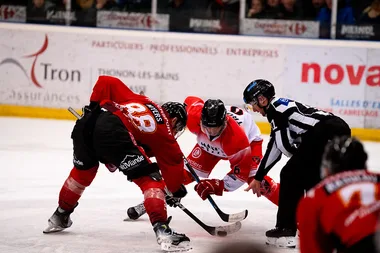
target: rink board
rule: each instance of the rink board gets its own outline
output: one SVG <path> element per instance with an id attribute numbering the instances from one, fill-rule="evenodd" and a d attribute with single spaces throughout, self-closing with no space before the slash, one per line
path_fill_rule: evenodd
<path id="1" fill-rule="evenodd" d="M 47 108 L 31 107 L 23 106 L 1 105 L 0 103 L 0 116 L 12 116 L 32 118 L 58 119 L 65 120 L 75 120 L 75 118 L 68 110 L 64 108 L 60 109 Z M 357 137 L 363 140 L 376 141 L 380 142 L 380 129 L 372 129 L 352 128 L 352 135 Z M 258 126 L 263 134 L 270 134 L 270 125 L 265 122 L 255 122 Z M 78 110 L 76 111 L 79 113 L 82 111 Z"/>
<path id="2" fill-rule="evenodd" d="M 188 96 L 198 96 L 203 99 L 218 98 L 228 105 L 243 106 L 242 92 L 248 83 L 254 79 L 261 78 L 270 80 L 276 88 L 276 96 L 289 98 L 331 112 L 345 120 L 354 129 L 354 134 L 366 140 L 380 140 L 380 43 L 345 41 L 335 41 L 237 36 L 134 31 L 17 24 L 0 24 L 0 97 L 0 115 L 62 119 L 72 119 L 66 110 L 67 107 L 80 108 L 87 104 L 94 85 L 100 75 L 111 75 L 120 79 L 133 91 L 137 93 L 142 91 L 150 98 L 158 103 L 173 101 L 182 102 Z M 269 129 L 266 119 L 255 113 L 254 118 L 264 133 L 268 133 Z"/>

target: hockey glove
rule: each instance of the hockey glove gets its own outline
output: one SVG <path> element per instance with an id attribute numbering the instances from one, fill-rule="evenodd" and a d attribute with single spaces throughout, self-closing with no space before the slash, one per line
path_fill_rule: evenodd
<path id="1" fill-rule="evenodd" d="M 205 200 L 209 195 L 214 194 L 220 196 L 222 196 L 224 188 L 224 181 L 216 179 L 204 179 L 206 180 L 202 180 L 196 185 L 195 186 L 195 190 L 202 199 L 203 200 Z"/>
<path id="2" fill-rule="evenodd" d="M 179 203 L 181 199 L 187 195 L 187 191 L 184 185 L 181 185 L 180 189 L 175 192 L 171 195 L 166 194 L 166 201 L 167 205 L 171 206 L 172 207 L 177 207 L 177 203 Z"/>
<path id="3" fill-rule="evenodd" d="M 94 111 L 99 111 L 100 109 L 99 103 L 91 101 L 89 105 L 84 106 L 82 109 L 82 116 L 86 115 Z"/>

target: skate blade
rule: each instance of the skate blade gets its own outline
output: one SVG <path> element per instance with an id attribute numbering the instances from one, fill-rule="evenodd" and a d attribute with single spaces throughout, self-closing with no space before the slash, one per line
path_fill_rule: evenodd
<path id="1" fill-rule="evenodd" d="M 132 219 L 128 217 L 127 217 L 123 219 L 123 221 L 128 222 L 137 222 L 140 220 L 136 219 Z"/>
<path id="2" fill-rule="evenodd" d="M 169 241 L 162 241 L 161 244 L 161 250 L 163 250 L 165 252 L 187 252 L 192 250 L 192 247 L 190 246 L 190 242 L 187 241 L 179 243 L 178 245 L 174 245 Z"/>
<path id="3" fill-rule="evenodd" d="M 292 249 L 296 248 L 297 244 L 297 241 L 295 237 L 281 237 L 277 238 L 267 237 L 266 240 L 266 244 L 272 246 L 274 246 L 280 248 L 292 248 Z"/>
<path id="4" fill-rule="evenodd" d="M 44 230 L 43 231 L 44 234 L 54 233 L 59 232 L 64 230 L 66 228 L 64 228 L 57 226 L 50 226 L 48 227 Z"/>

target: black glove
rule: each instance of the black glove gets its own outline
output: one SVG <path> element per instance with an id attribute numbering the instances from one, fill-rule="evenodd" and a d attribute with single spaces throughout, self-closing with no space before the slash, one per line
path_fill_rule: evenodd
<path id="1" fill-rule="evenodd" d="M 91 101 L 89 105 L 84 106 L 82 109 L 82 116 L 84 116 L 94 111 L 99 112 L 100 110 L 100 108 L 99 103 Z"/>
<path id="2" fill-rule="evenodd" d="M 177 205 L 180 201 L 181 199 L 187 195 L 187 191 L 184 185 L 181 185 L 180 189 L 175 192 L 171 195 L 166 194 L 166 202 L 169 206 L 173 207 L 177 207 Z"/>

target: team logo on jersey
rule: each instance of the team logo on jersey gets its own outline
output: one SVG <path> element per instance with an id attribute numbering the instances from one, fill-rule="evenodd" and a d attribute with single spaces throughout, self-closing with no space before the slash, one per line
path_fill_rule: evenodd
<path id="1" fill-rule="evenodd" d="M 199 158 L 201 156 L 202 152 L 202 150 L 198 147 L 197 147 L 193 150 L 192 155 L 192 157 L 197 158 Z"/>
<path id="2" fill-rule="evenodd" d="M 164 122 L 164 121 L 160 113 L 156 107 L 154 105 L 150 104 L 145 104 L 147 107 L 152 113 L 155 118 L 155 119 L 158 125 L 159 124 L 163 124 Z"/>

